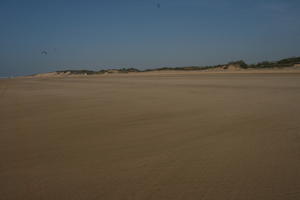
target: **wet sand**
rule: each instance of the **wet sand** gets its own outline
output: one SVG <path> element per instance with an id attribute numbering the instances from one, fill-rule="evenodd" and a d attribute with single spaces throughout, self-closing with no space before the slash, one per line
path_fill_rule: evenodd
<path id="1" fill-rule="evenodd" d="M 185 199 L 214 200 L 293 200 L 300 199 L 300 73 L 221 73 L 217 74 L 193 73 L 150 74 L 142 73 L 138 74 L 55 78 L 24 78 L 0 80 L 0 199 L 6 200 L 15 199 L 26 200 L 57 199 L 150 200 Z"/>

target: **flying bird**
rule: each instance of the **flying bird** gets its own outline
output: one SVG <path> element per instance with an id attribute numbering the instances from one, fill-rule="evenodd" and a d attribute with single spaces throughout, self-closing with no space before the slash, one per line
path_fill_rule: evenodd
<path id="1" fill-rule="evenodd" d="M 48 54 L 47 51 L 44 50 L 40 53 L 43 55 L 47 55 Z"/>

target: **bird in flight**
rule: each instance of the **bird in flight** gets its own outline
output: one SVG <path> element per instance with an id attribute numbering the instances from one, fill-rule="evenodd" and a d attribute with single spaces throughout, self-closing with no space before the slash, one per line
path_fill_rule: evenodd
<path id="1" fill-rule="evenodd" d="M 47 51 L 43 50 L 44 51 L 41 51 L 42 56 L 43 55 L 47 55 L 48 54 Z"/>

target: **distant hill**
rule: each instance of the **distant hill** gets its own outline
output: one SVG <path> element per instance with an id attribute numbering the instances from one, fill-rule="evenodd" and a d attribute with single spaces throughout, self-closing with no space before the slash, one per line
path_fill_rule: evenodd
<path id="1" fill-rule="evenodd" d="M 57 76 L 80 75 L 94 75 L 101 74 L 124 73 L 140 72 L 163 71 L 169 70 L 194 71 L 232 71 L 250 69 L 261 69 L 282 68 L 295 67 L 300 68 L 300 57 L 292 57 L 273 62 L 267 61 L 261 62 L 254 64 L 247 64 L 242 60 L 230 62 L 226 64 L 223 64 L 211 66 L 197 66 L 175 67 L 167 67 L 151 69 L 141 70 L 134 68 L 109 69 L 97 71 L 87 70 L 64 70 L 53 72 L 43 74 L 39 74 L 33 75 L 40 77 Z"/>
<path id="2" fill-rule="evenodd" d="M 291 57 L 293 58 L 288 58 L 273 62 L 268 61 L 260 62 L 255 64 L 251 64 L 249 65 L 242 60 L 230 62 L 226 64 L 217 65 L 211 66 L 196 66 L 178 67 L 174 68 L 170 67 L 159 68 L 155 69 L 149 69 L 144 71 L 148 71 L 167 70 L 229 70 L 250 69 L 255 69 L 276 68 L 283 68 L 296 66 L 300 66 L 300 57 Z"/>

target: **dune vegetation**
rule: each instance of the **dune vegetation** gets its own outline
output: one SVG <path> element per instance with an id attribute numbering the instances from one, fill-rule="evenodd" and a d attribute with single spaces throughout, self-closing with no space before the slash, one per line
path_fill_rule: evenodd
<path id="1" fill-rule="evenodd" d="M 292 57 L 290 58 L 282 59 L 278 61 L 265 61 L 253 64 L 248 64 L 244 61 L 243 60 L 235 61 L 230 62 L 226 64 L 222 64 L 210 66 L 196 66 L 174 67 L 165 67 L 150 69 L 142 70 L 135 68 L 131 68 L 109 69 L 103 69 L 98 71 L 86 70 L 67 70 L 55 71 L 60 74 L 60 73 L 76 75 L 82 74 L 89 75 L 97 74 L 116 73 L 142 72 L 156 71 L 171 70 L 183 70 L 187 71 L 196 70 L 206 70 L 221 69 L 225 70 L 231 68 L 229 67 L 233 66 L 240 69 L 256 69 L 277 68 L 281 68 L 292 67 L 298 64 L 300 64 L 300 57 Z"/>

